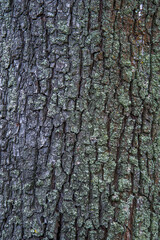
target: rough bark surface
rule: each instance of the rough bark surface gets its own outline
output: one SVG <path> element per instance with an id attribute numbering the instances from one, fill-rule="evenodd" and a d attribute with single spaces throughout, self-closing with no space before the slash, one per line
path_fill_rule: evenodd
<path id="1" fill-rule="evenodd" d="M 0 0 L 0 52 L 1 62 L 0 85 L 0 198 L 0 239 L 5 240 L 50 240 L 156 240 L 160 239 L 160 223 L 159 214 L 160 206 L 159 181 L 160 133 L 159 128 L 160 118 L 159 103 L 160 89 L 158 64 L 160 59 L 159 44 L 160 13 L 158 0 L 60 0 Z"/>

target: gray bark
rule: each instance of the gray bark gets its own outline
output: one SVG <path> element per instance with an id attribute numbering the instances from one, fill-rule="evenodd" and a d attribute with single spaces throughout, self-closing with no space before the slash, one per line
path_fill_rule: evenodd
<path id="1" fill-rule="evenodd" d="M 159 16 L 160 16 L 158 0 L 131 1 L 127 0 L 20 0 L 0 0 L 0 52 L 1 62 L 0 85 L 0 233 L 0 240 L 34 240 L 38 239 L 49 240 L 156 240 L 160 239 L 160 197 L 159 193 L 160 139 L 159 125 L 160 121 L 159 100 L 160 93 L 159 76 Z"/>

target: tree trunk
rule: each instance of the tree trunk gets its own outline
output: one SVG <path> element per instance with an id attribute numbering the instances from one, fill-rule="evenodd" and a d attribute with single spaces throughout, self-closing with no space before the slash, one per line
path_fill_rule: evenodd
<path id="1" fill-rule="evenodd" d="M 1 28 L 0 41 L 1 70 L 0 81 L 0 94 L 1 98 L 0 107 L 0 143 L 1 148 L 0 155 L 0 240 L 35 240 L 39 239 L 48 240 L 156 240 L 160 239 L 160 224 L 159 211 L 160 207 L 159 182 L 160 130 L 158 125 L 160 121 L 159 100 L 160 89 L 159 80 L 159 14 L 159 4 L 157 0 L 132 1 L 127 0 L 0 0 L 0 24 Z"/>

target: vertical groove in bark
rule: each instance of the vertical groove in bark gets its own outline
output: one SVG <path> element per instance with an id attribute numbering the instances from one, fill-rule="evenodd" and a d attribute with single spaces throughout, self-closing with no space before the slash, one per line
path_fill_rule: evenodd
<path id="1" fill-rule="evenodd" d="M 157 0 L 149 1 L 87 0 L 83 1 L 73 0 L 35 0 L 25 1 L 0 1 L 0 55 L 1 59 L 0 86 L 0 233 L 0 240 L 36 239 L 105 240 L 113 239 L 117 240 L 124 239 L 128 240 L 149 239 L 156 240 L 160 237 L 159 210 L 159 147 L 160 143 L 159 114 L 159 96 L 160 90 L 158 78 L 159 74 L 159 5 Z"/>

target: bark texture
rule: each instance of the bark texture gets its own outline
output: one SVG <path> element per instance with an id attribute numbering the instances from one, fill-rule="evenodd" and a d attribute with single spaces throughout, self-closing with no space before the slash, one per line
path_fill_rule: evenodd
<path id="1" fill-rule="evenodd" d="M 159 99 L 160 93 L 159 72 L 159 62 L 160 58 L 159 47 L 160 13 L 158 0 L 48 0 L 0 0 L 0 52 L 1 62 L 0 85 L 0 196 L 0 240 L 7 240 L 52 240 L 160 240 L 160 195 L 159 191 L 160 143 L 160 120 Z"/>

